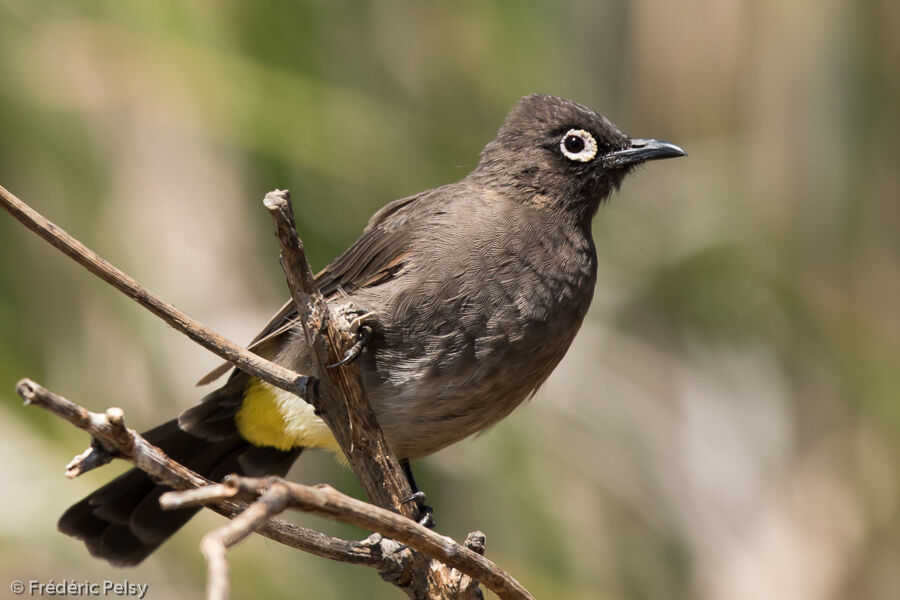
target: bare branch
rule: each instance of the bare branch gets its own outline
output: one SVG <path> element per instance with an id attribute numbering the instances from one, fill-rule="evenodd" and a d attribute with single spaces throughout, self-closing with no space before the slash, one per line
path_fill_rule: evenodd
<path id="1" fill-rule="evenodd" d="M 136 432 L 124 426 L 124 418 L 121 409 L 115 408 L 109 409 L 106 414 L 94 413 L 48 390 L 28 379 L 23 379 L 17 385 L 16 390 L 26 403 L 41 407 L 65 419 L 75 426 L 87 432 L 109 452 L 127 458 L 139 468 L 161 483 L 177 489 L 208 485 L 210 481 L 171 459 L 158 448 L 148 442 Z M 73 460 L 67 467 L 67 471 L 78 471 L 77 460 Z M 90 455 L 86 452 L 79 457 Z"/>
<path id="2" fill-rule="evenodd" d="M 419 551 L 478 580 L 502 598 L 519 600 L 533 598 L 525 588 L 491 561 L 480 554 L 458 544 L 450 538 L 439 534 L 407 518 L 348 496 L 327 485 L 308 486 L 272 477 L 269 481 L 276 481 L 289 489 L 292 506 L 319 515 L 380 533 Z M 251 486 L 259 488 L 261 483 L 268 489 L 269 484 L 248 478 L 239 478 Z"/>
<path id="3" fill-rule="evenodd" d="M 308 397 L 308 379 L 250 352 L 193 319 L 108 262 L 0 185 L 0 205 L 22 223 L 52 245 L 102 279 L 131 298 L 198 343 L 250 374 L 302 398 Z M 328 377 L 323 377 L 323 397 L 339 399 L 338 389 L 349 401 L 345 403 L 329 400 L 327 407 L 317 406 L 336 437 L 368 495 L 378 505 L 392 508 L 411 518 L 416 517 L 414 505 L 402 502 L 412 494 L 397 458 L 390 452 L 365 397 L 355 365 L 345 365 L 328 371 Z M 266 196 L 266 204 L 275 219 L 289 285 L 300 313 L 311 320 L 306 334 L 312 333 L 313 358 L 321 374 L 327 370 L 323 367 L 340 359 L 339 349 L 351 344 L 331 318 L 325 302 L 317 288 L 295 227 L 287 193 L 273 192 Z M 81 460 L 81 473 L 99 463 L 99 458 L 91 452 Z M 327 340 L 318 334 L 326 331 Z"/>
<path id="4" fill-rule="evenodd" d="M 62 418 L 88 433 L 109 452 L 130 461 L 157 481 L 177 490 L 181 490 L 206 486 L 212 482 L 172 460 L 158 448 L 148 442 L 136 432 L 124 426 L 124 420 L 119 409 L 110 409 L 106 414 L 94 413 L 44 388 L 31 380 L 24 379 L 17 384 L 17 391 L 26 403 L 41 407 Z M 322 557 L 343 562 L 371 566 L 380 570 L 393 568 L 388 559 L 368 544 L 343 540 L 286 522 L 280 519 L 271 519 L 256 531 L 264 536 L 286 545 Z M 211 509 L 229 518 L 233 518 L 244 511 L 248 504 L 235 500 L 224 500 L 216 504 L 208 505 Z"/>
<path id="5" fill-rule="evenodd" d="M 106 465 L 114 459 L 115 455 L 110 452 L 96 439 L 92 439 L 91 445 L 81 454 L 77 455 L 66 467 L 65 476 L 71 479 L 75 478 L 95 468 Z"/>
<path id="6" fill-rule="evenodd" d="M 460 584 L 460 575 L 467 575 L 473 580 L 482 583 L 503 599 L 514 600 L 534 599 L 530 593 L 518 582 L 494 563 L 483 556 L 485 536 L 479 532 L 470 533 L 464 546 L 392 511 L 352 498 L 327 485 L 309 486 L 284 480 L 278 477 L 254 478 L 229 475 L 224 482 L 209 493 L 210 500 L 224 496 L 228 487 L 246 494 L 259 494 L 261 500 L 276 492 L 273 500 L 266 500 L 266 506 L 292 507 L 330 519 L 373 531 L 410 547 L 439 562 L 428 565 L 427 572 L 438 575 L 444 584 Z M 193 490 L 189 492 L 171 492 L 167 502 L 175 501 L 179 503 L 187 498 L 192 502 L 198 497 Z M 235 541 L 247 536 L 244 528 L 234 528 L 243 533 Z M 219 554 L 208 560 L 220 560 Z M 260 522 L 248 519 L 245 523 Z M 454 568 L 459 574 L 452 573 Z"/>
<path id="7" fill-rule="evenodd" d="M 416 560 L 402 544 L 419 549 L 443 548 L 437 558 L 457 556 L 445 562 L 468 576 L 481 571 L 490 574 L 491 587 L 499 575 L 500 589 L 518 586 L 505 583 L 506 578 L 512 579 L 483 557 L 470 566 L 473 557 L 478 555 L 400 515 L 342 495 L 331 488 L 326 489 L 353 503 L 352 508 L 367 507 L 347 514 L 374 512 L 373 520 L 329 516 L 327 507 L 309 511 L 381 532 L 401 532 L 396 541 L 374 535 L 362 542 L 349 542 L 289 523 L 274 516 L 284 508 L 267 500 L 264 507 L 255 508 L 247 514 L 248 504 L 234 499 L 241 491 L 256 496 L 260 493 L 258 483 L 277 483 L 294 504 L 294 485 L 277 478 L 268 479 L 228 478 L 224 484 L 215 484 L 176 462 L 125 424 L 121 409 L 111 408 L 104 414 L 94 413 L 44 388 L 31 380 L 23 379 L 17 386 L 17 391 L 27 404 L 40 406 L 92 435 L 92 445 L 99 445 L 108 453 L 132 462 L 156 480 L 178 491 L 164 494 L 160 503 L 165 509 L 172 509 L 202 504 L 229 518 L 241 520 L 234 526 L 229 525 L 204 541 L 201 547 L 210 562 L 210 593 L 222 594 L 222 577 L 227 583 L 227 563 L 223 566 L 224 550 L 255 531 L 268 538 L 315 555 L 347 563 L 364 565 L 376 568 L 384 578 L 413 596 L 422 587 L 413 587 L 415 570 L 422 570 L 429 579 L 441 581 L 442 598 L 475 598 L 479 595 L 446 595 L 450 582 L 455 581 L 477 592 L 477 581 L 464 582 L 444 566 Z M 415 537 L 422 532 L 430 542 L 407 542 L 405 536 Z M 508 596 L 498 592 L 502 598 L 530 598 L 522 595 Z M 321 493 L 319 489 L 299 486 L 313 491 Z M 368 527 L 377 522 L 379 527 Z"/>
<path id="8" fill-rule="evenodd" d="M 315 278 L 305 253 L 305 249 L 297 232 L 288 190 L 275 190 L 266 194 L 263 201 L 264 205 L 269 211 L 274 220 L 277 237 L 281 246 L 281 259 L 289 288 L 301 321 L 310 324 L 313 331 L 315 323 L 323 327 L 328 318 L 327 303 L 316 285 Z"/>
<path id="9" fill-rule="evenodd" d="M 191 489 L 167 492 L 161 495 L 159 502 L 162 510 L 176 510 L 182 508 L 205 506 L 220 500 L 232 499 L 237 495 L 239 490 L 233 486 L 222 484 L 212 484 L 207 486 Z"/>
<path id="10" fill-rule="evenodd" d="M 406 500 L 413 494 L 398 460 L 389 447 L 366 397 L 359 375 L 359 368 L 353 363 L 330 369 L 325 366 L 341 360 L 342 350 L 355 341 L 338 326 L 317 286 L 295 225 L 288 191 L 275 190 L 266 195 L 264 202 L 275 222 L 276 236 L 281 244 L 281 259 L 288 284 L 303 326 L 311 356 L 321 384 L 321 399 L 310 393 L 310 398 L 322 419 L 327 423 L 371 501 L 376 505 L 393 510 L 411 519 L 418 518 L 416 506 Z"/>
<path id="11" fill-rule="evenodd" d="M 301 397 L 306 396 L 307 378 L 264 359 L 238 345 L 193 319 L 168 302 L 150 291 L 128 275 L 108 262 L 65 231 L 44 217 L 0 185 L 0 205 L 24 225 L 55 247 L 97 276 L 131 298 L 197 343 L 248 373 L 278 387 L 292 392 Z"/>
<path id="12" fill-rule="evenodd" d="M 242 513 L 222 527 L 205 535 L 201 542 L 201 550 L 208 562 L 207 596 L 208 600 L 226 600 L 229 596 L 229 570 L 226 554 L 226 550 L 256 531 L 273 516 L 282 512 L 287 506 L 290 499 L 290 493 L 283 487 L 273 487 L 265 492 Z"/>

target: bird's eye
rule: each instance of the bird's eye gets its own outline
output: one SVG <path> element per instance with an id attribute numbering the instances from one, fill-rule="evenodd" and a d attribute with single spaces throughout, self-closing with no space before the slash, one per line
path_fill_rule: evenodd
<path id="1" fill-rule="evenodd" d="M 587 162 L 591 160 L 596 156 L 598 148 L 597 144 L 593 136 L 589 132 L 579 129 L 570 129 L 563 137 L 560 143 L 560 150 L 565 157 L 571 160 L 581 162 Z"/>

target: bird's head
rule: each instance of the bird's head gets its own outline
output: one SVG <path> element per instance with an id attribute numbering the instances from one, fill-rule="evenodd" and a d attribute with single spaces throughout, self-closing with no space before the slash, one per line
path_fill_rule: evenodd
<path id="1" fill-rule="evenodd" d="M 618 187 L 625 176 L 633 167 L 646 161 L 686 155 L 682 149 L 670 143 L 651 139 L 631 139 L 605 117 L 580 104 L 548 95 L 534 94 L 525 97 L 512 109 L 494 140 L 488 143 L 482 152 L 479 164 L 469 177 L 478 182 L 502 191 L 520 202 L 535 203 L 558 212 L 571 214 L 582 220 L 589 220 L 606 197 Z"/>

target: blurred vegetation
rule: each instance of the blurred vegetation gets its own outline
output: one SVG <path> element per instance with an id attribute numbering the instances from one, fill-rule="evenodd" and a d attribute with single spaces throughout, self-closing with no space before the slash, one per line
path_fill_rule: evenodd
<path id="1" fill-rule="evenodd" d="M 603 0 L 596 2 L 232 2 L 0 0 L 0 183 L 185 311 L 237 340 L 248 340 L 286 295 L 261 197 L 273 187 L 292 189 L 301 230 L 316 268 L 324 265 L 356 237 L 370 214 L 389 200 L 463 177 L 520 95 L 545 91 L 589 104 L 634 136 L 668 139 L 686 148 L 690 158 L 648 165 L 601 211 L 594 226 L 601 266 L 594 307 L 573 349 L 537 398 L 491 432 L 424 460 L 416 469 L 443 532 L 460 539 L 477 527 L 487 534 L 489 554 L 541 598 L 894 599 L 900 592 L 900 472 L 900 162 L 900 7 L 893 3 Z M 60 511 L 122 467 L 108 467 L 70 483 L 62 477 L 63 464 L 88 441 L 69 427 L 21 405 L 11 390 L 26 375 L 94 409 L 122 405 L 133 427 L 149 427 L 197 401 L 201 393 L 190 386 L 217 361 L 67 260 L 6 216 L 0 215 L 0 447 L 5 464 L 0 517 L 0 573 L 7 579 L 123 579 L 150 584 L 150 598 L 195 598 L 205 586 L 198 537 L 221 520 L 204 514 L 137 570 L 111 570 L 54 530 Z M 254 538 L 232 551 L 235 597 L 393 598 L 399 595 L 370 572 L 315 558 Z M 360 493 L 350 473 L 309 452 L 292 476 Z M 364 533 L 301 516 L 297 520 L 348 537 Z"/>

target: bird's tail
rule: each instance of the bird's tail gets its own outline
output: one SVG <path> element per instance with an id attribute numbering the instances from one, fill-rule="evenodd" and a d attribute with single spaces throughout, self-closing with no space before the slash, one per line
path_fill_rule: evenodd
<path id="1" fill-rule="evenodd" d="M 131 469 L 72 506 L 63 514 L 58 523 L 59 531 L 83 541 L 92 555 L 106 560 L 114 566 L 128 566 L 138 564 L 188 521 L 200 509 L 194 508 L 162 511 L 158 501 L 161 494 L 171 488 L 155 484 L 142 470 Z M 212 441 L 194 436 L 180 429 L 176 418 L 145 433 L 144 437 L 165 452 L 173 459 L 216 482 L 231 472 L 253 476 L 285 475 L 303 448 L 284 451 L 252 445 L 236 434 L 226 439 Z"/>

